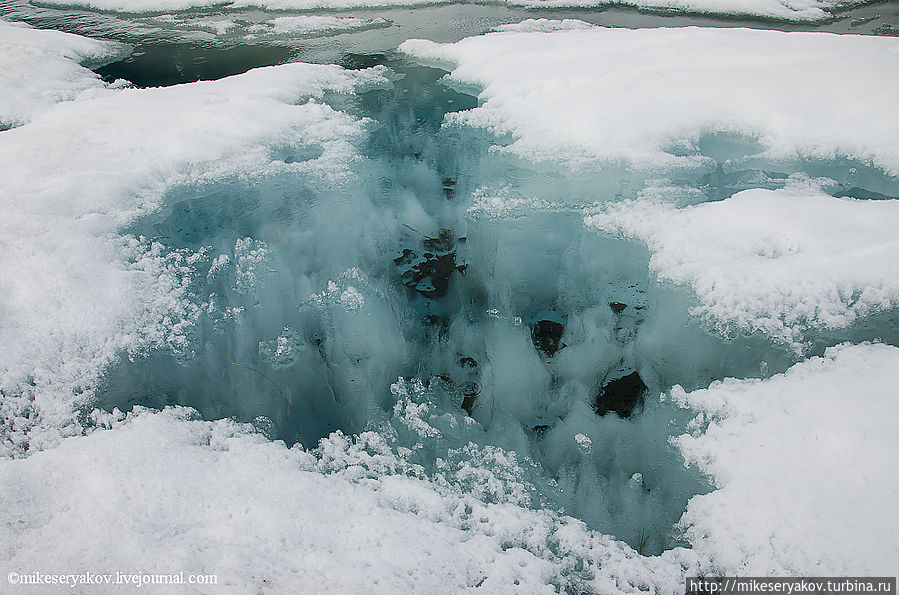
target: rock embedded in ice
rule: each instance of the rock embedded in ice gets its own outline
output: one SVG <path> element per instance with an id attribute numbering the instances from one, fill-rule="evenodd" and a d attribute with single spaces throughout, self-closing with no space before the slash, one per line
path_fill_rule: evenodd
<path id="1" fill-rule="evenodd" d="M 600 417 L 614 411 L 621 418 L 629 418 L 635 410 L 641 407 L 647 387 L 637 371 L 633 372 L 606 382 L 594 399 L 593 408 Z"/>
<path id="2" fill-rule="evenodd" d="M 899 104 L 899 39 L 866 36 L 717 28 L 622 29 L 597 27 L 588 29 L 547 32 L 501 31 L 446 44 L 408 39 L 399 49 L 424 63 L 448 68 L 454 82 L 480 89 L 480 107 L 447 115 L 446 123 L 480 127 L 498 135 L 510 134 L 514 140 L 500 149 L 537 161 L 559 161 L 575 167 L 601 163 L 621 163 L 648 168 L 694 166 L 711 161 L 698 146 L 703 136 L 717 132 L 752 140 L 765 158 L 782 159 L 847 157 L 873 163 L 894 175 L 899 173 L 899 137 L 892 115 Z M 834 93 L 834 81 L 848 92 Z"/>
<path id="3" fill-rule="evenodd" d="M 561 339 L 564 333 L 564 325 L 554 320 L 539 320 L 531 325 L 532 339 L 536 348 L 546 355 L 551 357 L 563 346 Z"/>

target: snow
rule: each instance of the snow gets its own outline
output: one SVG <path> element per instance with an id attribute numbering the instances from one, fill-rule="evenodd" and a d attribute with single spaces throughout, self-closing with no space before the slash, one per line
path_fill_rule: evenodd
<path id="1" fill-rule="evenodd" d="M 641 9 L 655 9 L 683 11 L 693 13 L 704 13 L 747 16 L 793 21 L 814 21 L 831 19 L 833 10 L 865 3 L 864 0 L 534 0 L 496 0 L 501 4 L 534 8 L 594 7 L 612 4 L 621 4 Z M 299 10 L 410 6 L 449 3 L 449 0 L 236 0 L 228 4 L 229 8 L 255 7 L 273 10 Z M 221 0 L 46 0 L 47 4 L 90 7 L 95 9 L 128 12 L 154 12 L 216 6 L 222 5 Z"/>
<path id="2" fill-rule="evenodd" d="M 37 114 L 60 102 L 72 100 L 83 91 L 106 86 L 98 76 L 81 65 L 98 66 L 122 58 L 130 52 L 128 46 L 116 42 L 100 41 L 52 30 L 39 30 L 22 23 L 13 23 L 0 20 L 0 117 L 0 130 L 21 125 L 29 121 Z"/>
<path id="3" fill-rule="evenodd" d="M 720 330 L 761 331 L 777 340 L 798 345 L 808 329 L 845 328 L 866 315 L 899 307 L 899 243 L 895 231 L 899 225 L 899 200 L 874 201 L 830 197 L 808 180 L 796 179 L 783 190 L 747 190 L 721 201 L 679 208 L 647 198 L 606 204 L 584 218 L 587 225 L 604 232 L 638 238 L 646 243 L 652 252 L 650 268 L 660 279 L 691 286 L 699 302 L 691 312 L 713 322 Z"/>
<path id="4" fill-rule="evenodd" d="M 893 576 L 899 559 L 899 519 L 892 512 L 899 489 L 899 476 L 895 463 L 895 428 L 899 415 L 899 348 L 880 344 L 843 344 L 767 380 L 724 380 L 690 394 L 675 386 L 670 398 L 699 412 L 692 435 L 683 435 L 675 441 L 686 459 L 714 478 L 718 490 L 692 499 L 682 520 L 694 548 L 715 566 L 740 576 L 843 576 L 848 575 Z"/>
<path id="5" fill-rule="evenodd" d="M 304 173 L 323 184 L 339 184 L 351 177 L 349 166 L 357 157 L 355 146 L 365 123 L 318 101 L 326 90 L 351 94 L 357 86 L 383 83 L 381 69 L 351 73 L 334 66 L 293 64 L 256 70 L 223 80 L 152 89 L 116 89 L 99 86 L 37 115 L 27 125 L 0 133 L 0 281 L 5 289 L 0 297 L 0 344 L 0 386 L 6 436 L 21 449 L 28 440 L 34 449 L 44 441 L 35 424 L 45 429 L 50 442 L 73 417 L 72 405 L 88 397 L 99 373 L 120 353 L 138 354 L 153 346 L 165 345 L 177 351 L 186 341 L 184 336 L 203 305 L 188 300 L 192 266 L 207 254 L 172 250 L 120 232 L 128 223 L 158 207 L 169 189 L 188 184 L 199 185 L 228 177 L 262 175 L 276 171 Z M 272 157 L 272 146 L 290 146 L 298 140 L 322 148 L 318 158 L 289 164 Z"/>
<path id="6" fill-rule="evenodd" d="M 658 593 L 675 593 L 682 589 L 681 569 L 695 563 L 691 552 L 679 549 L 659 558 L 642 558 L 626 545 L 586 529 L 579 521 L 544 510 L 532 510 L 504 501 L 489 504 L 467 494 L 451 482 L 431 480 L 391 449 L 380 435 L 369 432 L 352 439 L 335 433 L 314 455 L 270 441 L 247 426 L 225 420 L 210 422 L 193 419 L 189 410 L 177 408 L 155 413 L 140 408 L 128 416 L 95 413 L 95 421 L 106 430 L 64 440 L 58 447 L 17 460 L 0 460 L 0 497 L 6 504 L 0 512 L 0 568 L 3 572 L 48 569 L 76 571 L 89 559 L 91 572 L 138 571 L 150 574 L 180 572 L 216 574 L 219 588 L 231 592 L 420 592 L 455 593 L 464 591 L 554 593 L 558 587 L 609 594 L 636 591 L 639 585 L 655 584 Z M 476 471 L 469 466 L 460 475 L 476 473 L 480 482 L 502 481 L 483 468 Z M 93 593 L 116 592 L 99 586 Z M 491 451 L 487 458 L 504 457 Z"/>
<path id="7" fill-rule="evenodd" d="M 498 135 L 511 134 L 513 141 L 501 149 L 535 161 L 561 161 L 573 167 L 612 162 L 643 168 L 690 167 L 714 162 L 696 146 L 705 134 L 720 132 L 744 139 L 747 153 L 770 159 L 827 158 L 846 157 L 872 162 L 892 174 L 899 173 L 899 136 L 892 113 L 899 102 L 899 79 L 892 75 L 899 64 L 899 39 L 835 34 L 734 29 L 671 28 L 631 30 L 597 27 L 583 30 L 495 32 L 449 44 L 420 40 L 405 41 L 400 50 L 423 62 L 451 69 L 450 82 L 480 91 L 480 107 L 448 115 L 446 122 L 484 128 Z"/>

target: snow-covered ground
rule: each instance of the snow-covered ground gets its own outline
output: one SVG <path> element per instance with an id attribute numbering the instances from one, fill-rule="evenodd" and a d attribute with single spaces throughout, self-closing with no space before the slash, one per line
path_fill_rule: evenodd
<path id="1" fill-rule="evenodd" d="M 190 349 L 190 330 L 211 306 L 189 292 L 196 262 L 208 261 L 205 271 L 233 265 L 251 286 L 266 266 L 264 243 L 240 237 L 235 263 L 207 248 L 170 248 L 127 230 L 131 224 L 163 207 L 172 188 L 297 175 L 312 189 L 342 190 L 368 162 L 364 143 L 383 129 L 341 103 L 402 80 L 385 66 L 350 72 L 334 65 L 285 64 L 215 81 L 142 89 L 103 82 L 81 64 L 107 62 L 125 50 L 120 45 L 0 23 L 0 82 L 18 90 L 4 97 L 0 117 L 16 127 L 0 131 L 0 436 L 0 574 L 114 572 L 216 574 L 218 585 L 195 592 L 512 592 L 679 593 L 685 576 L 700 574 L 894 575 L 899 554 L 895 423 L 899 420 L 899 347 L 878 343 L 841 343 L 812 358 L 782 347 L 824 327 L 839 333 L 869 316 L 897 308 L 897 202 L 826 195 L 827 181 L 794 174 L 779 189 L 751 188 L 719 201 L 668 202 L 647 189 L 634 200 L 595 195 L 560 234 L 646 244 L 653 282 L 688 286 L 693 314 L 736 334 L 761 331 L 768 350 L 796 360 L 785 372 L 746 379 L 722 378 L 694 391 L 665 385 L 646 406 L 682 459 L 708 476 L 713 489 L 690 499 L 679 525 L 684 543 L 652 556 L 539 501 L 529 480 L 535 463 L 489 442 L 504 432 L 526 451 L 530 435 L 536 450 L 567 443 L 585 469 L 599 456 L 628 458 L 627 444 L 601 451 L 602 440 L 642 422 L 593 415 L 584 382 L 568 382 L 574 405 L 563 410 L 564 395 L 551 394 L 554 428 L 530 422 L 530 391 L 563 377 L 568 368 L 601 366 L 581 344 L 622 342 L 643 331 L 625 319 L 643 302 L 587 304 L 557 357 L 536 351 L 521 319 L 487 310 L 488 376 L 477 399 L 495 399 L 490 415 L 445 409 L 419 380 L 400 380 L 391 388 L 395 404 L 356 436 L 334 433 L 308 452 L 229 419 L 204 420 L 185 407 L 110 413 L 90 408 L 98 384 L 119 357 Z M 552 178 L 558 187 L 573 170 L 594 175 L 610 164 L 689 176 L 748 163 L 855 160 L 893 180 L 899 171 L 897 39 L 693 28 L 630 31 L 595 28 L 576 21 L 531 21 L 454 44 L 408 41 L 401 51 L 452 70 L 447 83 L 480 92 L 481 106 L 448 115 L 442 130 L 486 130 L 511 139 L 497 154 L 575 167 Z M 386 290 L 376 296 L 383 309 L 363 309 L 366 276 L 353 268 L 331 285 L 345 315 L 340 347 L 356 362 L 396 348 L 382 330 L 414 316 L 391 310 Z M 561 202 L 456 191 L 457 180 L 436 178 L 434 191 L 465 217 L 492 216 L 466 243 L 475 246 L 509 219 L 567 207 Z M 440 227 L 455 211 L 432 214 L 413 199 L 427 181 L 419 158 L 405 155 L 400 206 L 411 220 Z M 476 437 L 429 468 L 416 459 L 450 434 Z M 444 333 L 474 333 L 471 303 Z M 486 382 L 514 387 L 505 405 Z M 633 474 L 634 499 L 646 498 L 640 474 Z M 361 237 L 380 256 L 385 239 Z M 564 486 L 605 486 L 602 476 Z M 78 592 L 121 592 L 117 587 L 74 589 Z M 678 407 L 693 420 L 676 427 Z M 638 350 L 630 343 L 621 348 L 622 360 Z M 154 2 L 154 11 L 183 8 Z M 327 353 L 328 337 L 311 351 Z M 709 142 L 719 133 L 737 141 Z M 649 362 L 639 370 L 653 383 Z M 833 6 L 809 1 L 807 10 Z"/>
<path id="2" fill-rule="evenodd" d="M 644 240 L 653 252 L 650 267 L 661 279 L 691 285 L 699 301 L 693 312 L 716 323 L 725 334 L 729 325 L 748 332 L 759 330 L 801 349 L 803 332 L 811 328 L 845 328 L 866 315 L 899 307 L 899 239 L 894 232 L 899 224 L 899 200 L 875 201 L 831 197 L 807 180 L 797 180 L 783 190 L 746 190 L 720 202 L 709 202 L 681 208 L 651 200 L 611 203 L 586 216 L 586 224 L 608 233 L 620 233 Z"/>
<path id="3" fill-rule="evenodd" d="M 84 91 L 105 86 L 98 76 L 83 66 L 95 67 L 123 58 L 131 52 L 124 44 L 100 41 L 52 30 L 36 30 L 23 23 L 12 23 L 0 20 L 0 87 L 4 91 L 0 96 L 0 130 L 29 122 L 34 115 L 59 102 L 71 100 Z"/>
<path id="4" fill-rule="evenodd" d="M 451 122 L 486 128 L 497 134 L 511 133 L 515 141 L 503 148 L 533 160 L 558 160 L 576 165 L 593 160 L 631 164 L 638 167 L 691 166 L 711 159 L 697 145 L 706 133 L 723 132 L 744 138 L 741 157 L 758 155 L 771 159 L 848 157 L 873 162 L 894 175 L 899 173 L 899 151 L 895 122 L 884 118 L 899 101 L 899 80 L 888 75 L 899 64 L 899 39 L 864 36 L 738 29 L 685 28 L 636 30 L 557 24 L 562 30 L 546 32 L 546 23 L 535 19 L 511 30 L 473 37 L 449 45 L 422 40 L 408 40 L 399 49 L 419 59 L 451 70 L 450 81 L 480 91 L 481 107 L 452 115 Z"/>

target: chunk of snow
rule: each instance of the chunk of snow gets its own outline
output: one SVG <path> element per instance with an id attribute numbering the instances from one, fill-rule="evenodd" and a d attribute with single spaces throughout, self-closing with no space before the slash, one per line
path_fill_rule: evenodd
<path id="1" fill-rule="evenodd" d="M 650 267 L 660 279 L 690 285 L 700 302 L 692 312 L 713 322 L 724 332 L 730 327 L 747 332 L 760 330 L 783 342 L 799 344 L 806 329 L 847 327 L 858 318 L 879 311 L 899 307 L 899 200 L 874 201 L 832 197 L 798 180 L 781 190 L 745 190 L 725 200 L 680 208 L 646 199 L 607 204 L 585 218 L 586 224 L 602 231 L 635 237 L 645 242 L 652 252 Z"/>
<path id="2" fill-rule="evenodd" d="M 681 522 L 696 552 L 730 574 L 749 576 L 796 575 L 893 575 L 899 558 L 899 518 L 892 513 L 899 490 L 899 475 L 895 466 L 896 426 L 899 421 L 899 348 L 880 344 L 842 345 L 829 349 L 823 357 L 811 358 L 768 380 L 724 380 L 688 394 L 676 386 L 670 396 L 678 403 L 705 415 L 697 422 L 708 427 L 694 435 L 681 435 L 675 442 L 687 460 L 715 479 L 718 489 L 710 494 L 693 497 Z"/>
<path id="3" fill-rule="evenodd" d="M 125 44 L 91 39 L 58 31 L 34 29 L 23 23 L 16 23 L 0 20 L 0 117 L 0 129 L 21 125 L 31 120 L 34 115 L 59 102 L 71 100 L 87 89 L 100 88 L 106 86 L 96 74 L 87 69 L 83 65 L 95 67 L 123 58 L 131 51 Z"/>
<path id="4" fill-rule="evenodd" d="M 563 161 L 576 166 L 599 161 L 629 163 L 638 167 L 692 166 L 710 160 L 697 155 L 672 154 L 674 145 L 694 146 L 704 134 L 720 131 L 744 136 L 759 143 L 759 150 L 767 158 L 846 157 L 869 160 L 893 174 L 899 173 L 899 134 L 893 114 L 899 102 L 899 39 L 819 33 L 791 33 L 744 29 L 667 28 L 634 30 L 597 27 L 588 29 L 548 32 L 495 32 L 444 45 L 420 39 L 405 41 L 400 50 L 422 61 L 451 69 L 453 81 L 480 89 L 481 107 L 448 115 L 447 122 L 475 126 L 515 137 L 505 149 L 533 160 Z"/>

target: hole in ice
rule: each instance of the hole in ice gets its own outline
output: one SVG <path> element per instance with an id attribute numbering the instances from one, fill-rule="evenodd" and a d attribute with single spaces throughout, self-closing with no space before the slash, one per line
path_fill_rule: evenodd
<path id="1" fill-rule="evenodd" d="M 683 432 L 691 416 L 659 396 L 675 383 L 690 390 L 727 376 L 757 377 L 782 371 L 795 362 L 796 353 L 760 335 L 721 337 L 689 314 L 696 301 L 688 288 L 658 282 L 649 270 L 649 250 L 641 243 L 595 232 L 583 225 L 584 204 L 631 197 L 648 186 L 638 173 L 615 167 L 575 175 L 488 150 L 495 140 L 481 130 L 440 126 L 448 110 L 472 108 L 478 101 L 438 83 L 444 72 L 374 56 L 401 74 L 392 87 L 341 100 L 344 108 L 374 120 L 363 158 L 355 166 L 358 180 L 338 189 L 326 189 L 296 172 L 172 191 L 160 209 L 127 229 L 189 255 L 184 282 L 199 309 L 196 320 L 173 345 L 109 368 L 98 396 L 102 407 L 190 405 L 208 418 L 231 417 L 254 422 L 269 435 L 293 443 L 297 438 L 284 402 L 264 378 L 231 365 L 235 361 L 260 370 L 284 392 L 310 445 L 331 432 L 383 428 L 429 472 L 458 473 L 480 464 L 497 473 L 503 466 L 488 457 L 473 461 L 469 442 L 514 452 L 530 502 L 559 508 L 651 555 L 680 544 L 674 528 L 691 496 L 710 490 L 696 469 L 686 469 L 668 439 Z M 686 179 L 674 190 L 693 202 L 721 198 L 732 189 L 759 184 L 781 185 L 785 170 L 768 163 Z M 705 142 L 705 150 L 725 160 L 753 154 L 752 142 L 717 136 Z M 318 148 L 298 141 L 271 149 L 272 160 L 315 159 Z M 846 338 L 881 332 L 862 323 L 850 330 L 814 336 L 813 353 Z M 859 188 L 888 189 L 895 182 L 855 169 Z M 487 499 L 506 497 L 472 481 L 469 488 Z"/>

